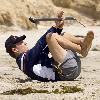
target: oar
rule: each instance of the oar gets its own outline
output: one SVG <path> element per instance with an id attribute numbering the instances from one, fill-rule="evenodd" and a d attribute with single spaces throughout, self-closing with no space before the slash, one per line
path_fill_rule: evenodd
<path id="1" fill-rule="evenodd" d="M 34 18 L 30 17 L 29 20 L 34 23 L 38 23 L 40 21 L 55 21 L 68 20 L 77 20 L 75 18 L 71 17 L 65 17 L 64 19 L 62 18 Z"/>
<path id="2" fill-rule="evenodd" d="M 41 21 L 55 21 L 68 20 L 75 20 L 76 21 L 85 27 L 83 24 L 79 22 L 76 18 L 72 17 L 59 18 L 34 18 L 30 17 L 29 20 L 33 23 L 37 24 Z"/>

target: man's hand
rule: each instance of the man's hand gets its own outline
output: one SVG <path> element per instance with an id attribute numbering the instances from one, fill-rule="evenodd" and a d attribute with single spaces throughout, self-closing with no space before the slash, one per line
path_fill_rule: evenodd
<path id="1" fill-rule="evenodd" d="M 58 19 L 59 18 L 62 18 L 62 21 L 55 21 L 56 26 L 54 27 L 62 29 L 64 25 L 63 14 L 64 12 L 63 11 L 59 11 L 57 14 Z"/>

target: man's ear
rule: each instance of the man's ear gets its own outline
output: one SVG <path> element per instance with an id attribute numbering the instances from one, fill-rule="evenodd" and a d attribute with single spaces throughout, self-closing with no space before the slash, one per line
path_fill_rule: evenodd
<path id="1" fill-rule="evenodd" d="M 18 53 L 18 50 L 16 48 L 12 48 L 12 50 L 14 53 Z"/>

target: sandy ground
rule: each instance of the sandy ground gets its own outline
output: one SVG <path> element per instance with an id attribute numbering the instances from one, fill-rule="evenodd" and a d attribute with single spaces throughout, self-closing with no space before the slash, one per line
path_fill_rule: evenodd
<path id="1" fill-rule="evenodd" d="M 29 78 L 20 71 L 17 66 L 14 59 L 13 59 L 5 52 L 4 43 L 7 37 L 8 37 L 12 34 L 17 35 L 21 35 L 25 34 L 27 36 L 26 43 L 27 41 L 30 48 L 34 45 L 36 40 L 45 32 L 47 28 L 43 27 L 39 27 L 39 30 L 30 31 L 28 32 L 26 31 L 10 32 L 5 33 L 5 32 L 0 33 L 0 93 L 11 90 L 16 89 L 31 87 L 35 89 L 45 89 L 49 91 L 50 91 L 54 89 L 60 89 L 60 85 L 67 86 L 77 86 L 83 89 L 83 92 L 70 93 L 60 94 L 56 94 L 52 93 L 48 94 L 44 93 L 33 93 L 25 95 L 16 95 L 18 94 L 10 95 L 4 95 L 0 94 L 0 100 L 23 100 L 21 99 L 28 100 L 54 100 L 52 99 L 57 100 L 100 100 L 100 51 L 90 51 L 87 57 L 85 58 L 81 58 L 82 64 L 82 70 L 80 75 L 75 81 L 71 81 L 51 82 L 46 83 L 42 82 L 37 82 L 39 81 L 29 79 Z M 93 26 L 85 28 L 81 26 L 77 25 L 79 26 L 76 26 L 64 27 L 64 31 L 75 34 L 80 35 L 86 35 L 87 31 L 92 30 L 93 30 L 95 34 L 95 38 L 93 42 L 92 48 L 96 46 L 96 45 L 100 45 L 100 27 L 98 26 L 95 27 Z"/>

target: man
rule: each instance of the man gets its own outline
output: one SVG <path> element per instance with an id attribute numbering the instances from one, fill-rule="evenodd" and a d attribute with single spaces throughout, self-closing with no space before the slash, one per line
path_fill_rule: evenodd
<path id="1" fill-rule="evenodd" d="M 74 51 L 79 53 L 83 56 L 86 57 L 91 46 L 94 36 L 93 32 L 88 32 L 86 37 L 84 38 L 86 39 L 80 38 L 78 38 L 66 33 L 61 33 L 63 28 L 64 22 L 62 21 L 57 21 L 55 26 L 52 26 L 37 42 L 33 48 L 29 50 L 26 43 L 23 41 L 26 37 L 25 35 L 21 36 L 20 37 L 11 35 L 6 41 L 5 44 L 6 50 L 10 55 L 11 56 L 16 59 L 16 61 L 20 69 L 28 76 L 33 79 L 41 81 L 48 81 L 67 80 L 73 80 L 79 76 L 80 72 L 80 66 L 78 65 L 76 53 L 75 55 Z M 62 10 L 58 15 L 58 17 L 62 17 L 63 13 Z M 55 66 L 58 66 L 58 69 L 60 69 L 60 71 L 54 70 Z M 48 56 L 49 52 L 50 52 L 52 56 L 51 58 Z"/>

